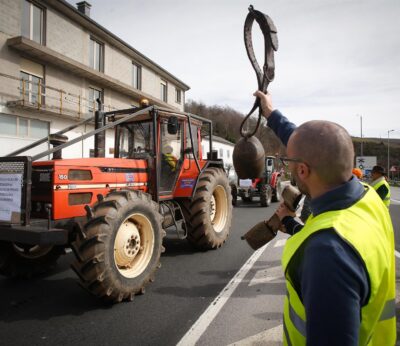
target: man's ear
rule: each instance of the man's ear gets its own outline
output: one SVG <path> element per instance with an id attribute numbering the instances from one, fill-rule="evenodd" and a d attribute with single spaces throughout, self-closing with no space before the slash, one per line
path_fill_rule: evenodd
<path id="1" fill-rule="evenodd" d="M 309 167 L 305 164 L 301 162 L 302 163 L 298 163 L 297 168 L 297 173 L 299 177 L 303 180 L 309 177 L 310 173 L 310 171 Z"/>

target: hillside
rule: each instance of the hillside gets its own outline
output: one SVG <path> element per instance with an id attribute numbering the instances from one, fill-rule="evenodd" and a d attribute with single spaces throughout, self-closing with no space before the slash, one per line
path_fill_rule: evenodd
<path id="1" fill-rule="evenodd" d="M 235 144 L 240 137 L 239 129 L 245 115 L 227 106 L 223 107 L 219 106 L 208 106 L 200 102 L 189 100 L 185 107 L 185 111 L 204 117 L 213 121 L 213 128 L 214 134 L 227 140 Z M 362 138 L 363 148 L 363 156 L 376 156 L 378 164 L 386 168 L 387 164 L 388 145 L 387 139 L 373 138 Z M 285 155 L 285 148 L 280 141 L 270 129 L 265 126 L 264 119 L 256 135 L 262 143 L 267 155 L 274 155 L 277 153 L 280 155 Z M 400 166 L 400 139 L 390 139 L 390 166 Z M 361 139 L 358 137 L 352 137 L 356 156 L 361 156 Z M 253 129 L 257 119 L 257 113 L 251 117 L 249 124 L 249 129 Z M 396 177 L 400 176 L 399 171 L 395 175 Z"/>
<path id="2" fill-rule="evenodd" d="M 200 102 L 190 100 L 185 106 L 185 111 L 196 114 L 213 121 L 213 134 L 223 138 L 235 144 L 241 137 L 239 132 L 241 124 L 245 116 L 245 115 L 227 106 L 223 107 L 219 106 L 208 106 Z M 280 156 L 285 154 L 285 148 L 273 132 L 265 126 L 264 117 L 262 124 L 256 134 L 263 145 L 267 155 L 275 155 L 277 152 Z M 245 124 L 245 128 L 250 130 L 255 128 L 257 119 L 257 113 L 250 118 L 250 120 Z"/>

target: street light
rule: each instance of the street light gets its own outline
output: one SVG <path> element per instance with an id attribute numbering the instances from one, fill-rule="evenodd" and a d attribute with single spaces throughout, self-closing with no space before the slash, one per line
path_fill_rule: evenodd
<path id="1" fill-rule="evenodd" d="M 360 155 L 362 158 L 363 154 L 363 140 L 362 125 L 362 115 L 358 115 L 358 114 L 356 115 L 360 117 L 360 134 L 361 132 L 360 141 L 361 139 L 360 144 Z"/>
<path id="2" fill-rule="evenodd" d="M 389 173 L 390 167 L 390 157 L 389 136 L 390 132 L 396 131 L 393 129 L 387 131 L 388 135 L 388 152 L 387 156 L 388 154 L 387 163 L 387 172 L 389 179 L 390 177 Z"/>

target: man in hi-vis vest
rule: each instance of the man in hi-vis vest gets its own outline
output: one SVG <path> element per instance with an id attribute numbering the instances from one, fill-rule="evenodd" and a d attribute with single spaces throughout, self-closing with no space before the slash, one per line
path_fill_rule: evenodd
<path id="1" fill-rule="evenodd" d="M 375 190 L 386 206 L 387 206 L 388 209 L 390 205 L 390 188 L 388 183 L 386 180 L 386 176 L 385 169 L 381 166 L 375 166 L 372 168 L 371 175 L 373 180 L 371 184 L 370 184 Z"/>
<path id="2" fill-rule="evenodd" d="M 393 228 L 388 210 L 372 187 L 362 183 L 352 175 L 354 152 L 352 141 L 346 130 L 337 124 L 326 121 L 310 121 L 297 128 L 277 110 L 273 110 L 270 95 L 257 91 L 254 96 L 260 97 L 263 113 L 269 126 L 287 146 L 287 157 L 282 159 L 288 166 L 301 192 L 311 197 L 311 214 L 303 227 L 282 204 L 278 210 L 278 214 L 288 233 L 293 235 L 287 240 L 283 253 L 282 262 L 287 288 L 284 306 L 283 333 L 284 345 L 394 345 L 396 340 L 395 299 L 395 265 Z"/>

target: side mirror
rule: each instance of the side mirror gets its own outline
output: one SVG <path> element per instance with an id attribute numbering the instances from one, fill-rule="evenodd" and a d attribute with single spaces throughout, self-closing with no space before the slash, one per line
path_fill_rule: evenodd
<path id="1" fill-rule="evenodd" d="M 168 119 L 168 123 L 167 128 L 168 134 L 175 135 L 177 134 L 179 126 L 178 119 L 177 117 L 173 116 L 172 116 Z"/>

